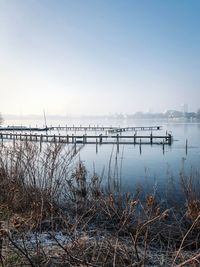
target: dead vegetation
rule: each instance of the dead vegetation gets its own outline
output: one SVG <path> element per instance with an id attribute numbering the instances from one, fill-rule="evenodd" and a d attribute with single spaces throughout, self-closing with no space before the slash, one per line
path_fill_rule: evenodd
<path id="1" fill-rule="evenodd" d="M 2 267 L 27 266 L 108 266 L 200 266 L 200 202 L 198 177 L 187 177 L 181 172 L 180 179 L 180 185 L 181 203 L 171 202 L 161 203 L 155 191 L 142 198 L 140 192 L 132 193 L 121 193 L 115 182 L 116 187 L 110 186 L 111 177 L 109 177 L 107 186 L 101 184 L 102 178 L 95 174 L 90 178 L 82 162 L 78 161 L 74 167 L 73 163 L 75 155 L 73 150 L 66 150 L 65 146 L 58 144 L 47 145 L 41 152 L 39 147 L 33 143 L 15 143 L 15 146 L 11 145 L 1 146 L 0 153 L 0 260 Z M 172 198 L 175 191 L 170 192 Z"/>

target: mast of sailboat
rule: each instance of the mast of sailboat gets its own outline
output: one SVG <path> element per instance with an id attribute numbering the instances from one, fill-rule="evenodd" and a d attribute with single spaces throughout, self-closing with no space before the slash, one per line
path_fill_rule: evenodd
<path id="1" fill-rule="evenodd" d="M 44 121 L 45 122 L 46 134 L 47 132 L 47 124 L 45 111 L 43 108 Z"/>

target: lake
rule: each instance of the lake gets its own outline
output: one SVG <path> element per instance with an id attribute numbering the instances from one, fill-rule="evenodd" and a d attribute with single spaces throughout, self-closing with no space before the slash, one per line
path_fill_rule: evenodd
<path id="1" fill-rule="evenodd" d="M 79 158 L 84 162 L 89 174 L 97 173 L 99 175 L 103 174 L 103 178 L 106 183 L 108 175 L 117 178 L 120 182 L 123 191 L 133 191 L 136 187 L 141 185 L 146 191 L 149 191 L 156 187 L 164 188 L 168 182 L 169 178 L 173 178 L 176 182 L 179 178 L 180 172 L 184 172 L 189 175 L 193 172 L 199 171 L 200 161 L 200 123 L 194 122 L 159 121 L 135 120 L 117 120 L 113 121 L 109 120 L 97 120 L 75 119 L 73 120 L 68 119 L 64 120 L 48 121 L 48 125 L 79 125 L 86 126 L 90 125 L 119 126 L 123 127 L 128 126 L 142 126 L 161 125 L 163 130 L 154 133 L 165 135 L 166 131 L 172 133 L 173 138 L 173 142 L 171 146 L 165 145 L 164 151 L 162 145 L 142 145 L 141 150 L 140 151 L 139 145 L 120 145 L 118 153 L 116 145 L 98 145 L 98 153 L 96 150 L 96 146 L 88 144 L 80 151 Z M 37 120 L 29 121 L 12 121 L 6 120 L 5 125 L 19 125 L 34 126 L 38 125 L 42 126 L 42 121 Z M 186 140 L 188 140 L 188 147 L 186 151 Z M 127 134 L 132 134 L 132 131 Z M 149 134 L 151 132 L 144 132 Z"/>

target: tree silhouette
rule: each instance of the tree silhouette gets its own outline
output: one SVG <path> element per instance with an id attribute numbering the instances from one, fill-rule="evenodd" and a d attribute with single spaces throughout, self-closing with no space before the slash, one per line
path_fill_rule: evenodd
<path id="1" fill-rule="evenodd" d="M 196 115 L 197 118 L 200 119 L 200 109 L 198 109 Z"/>

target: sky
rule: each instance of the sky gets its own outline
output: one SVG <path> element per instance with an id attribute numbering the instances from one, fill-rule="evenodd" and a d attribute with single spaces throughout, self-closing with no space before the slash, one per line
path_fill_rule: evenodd
<path id="1" fill-rule="evenodd" d="M 187 103 L 190 111 L 196 111 L 200 106 L 200 0 L 62 0 L 0 0 L 0 113 L 5 114 L 23 115 L 28 114 L 42 114 L 44 109 L 47 114 L 70 115 L 94 115 L 120 113 L 134 113 L 138 111 L 145 111 L 162 112 L 168 109 L 180 110 L 183 103 Z"/>

